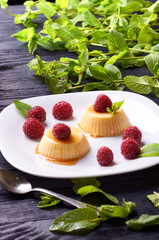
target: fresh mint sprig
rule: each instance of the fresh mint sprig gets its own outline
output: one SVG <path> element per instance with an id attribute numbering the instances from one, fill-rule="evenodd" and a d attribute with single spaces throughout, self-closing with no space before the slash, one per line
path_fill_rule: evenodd
<path id="1" fill-rule="evenodd" d="M 131 2 L 127 1 L 123 3 L 116 0 L 108 1 L 96 1 L 86 0 L 84 3 L 80 1 L 64 0 L 62 3 L 58 0 L 52 3 L 45 0 L 41 1 L 28 1 L 24 2 L 25 12 L 21 14 L 15 15 L 8 11 L 8 0 L 0 0 L 1 7 L 7 11 L 11 16 L 15 17 L 15 24 L 23 24 L 24 28 L 18 32 L 12 35 L 19 41 L 27 43 L 29 52 L 31 54 L 35 53 L 39 46 L 51 51 L 58 50 L 66 50 L 77 53 L 77 58 L 61 59 L 57 61 L 45 62 L 38 57 L 29 63 L 28 67 L 45 80 L 46 84 L 50 91 L 54 94 L 68 92 L 78 88 L 84 91 L 88 91 L 96 89 L 101 90 L 122 90 L 126 87 L 137 93 L 146 94 L 154 92 L 155 96 L 159 97 L 159 59 L 158 55 L 159 51 L 159 32 L 153 27 L 158 26 L 158 0 L 154 4 L 144 0 L 140 1 L 132 0 Z M 146 65 L 152 75 L 148 76 L 126 76 L 123 80 L 121 72 L 115 65 L 116 63 L 120 64 L 122 68 L 139 67 Z M 41 29 L 34 21 L 39 15 L 44 15 L 43 26 Z M 59 68 L 66 69 L 59 73 Z M 44 63 L 40 66 L 40 61 Z M 94 48 L 90 50 L 90 46 Z"/>
<path id="2" fill-rule="evenodd" d="M 110 109 L 108 106 L 107 110 L 108 112 L 113 114 L 119 110 L 124 102 L 124 100 L 121 101 L 112 103 L 112 107 Z"/>

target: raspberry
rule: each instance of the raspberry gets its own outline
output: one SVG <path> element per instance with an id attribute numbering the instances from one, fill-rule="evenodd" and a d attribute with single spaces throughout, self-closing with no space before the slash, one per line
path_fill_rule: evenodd
<path id="1" fill-rule="evenodd" d="M 142 134 L 140 130 L 135 126 L 131 126 L 127 128 L 124 132 L 122 138 L 124 140 L 127 138 L 132 138 L 138 142 L 138 144 L 141 142 Z"/>
<path id="2" fill-rule="evenodd" d="M 132 159 L 136 158 L 139 154 L 140 153 L 140 149 L 139 145 L 134 139 L 130 138 L 127 138 L 122 142 L 121 147 L 121 154 L 127 159 Z"/>
<path id="3" fill-rule="evenodd" d="M 112 106 L 112 102 L 109 97 L 104 94 L 99 94 L 96 99 L 93 105 L 93 107 L 94 111 L 99 112 L 107 112 L 107 110 L 105 110 L 109 107 L 110 109 Z"/>
<path id="4" fill-rule="evenodd" d="M 112 150 L 105 146 L 104 146 L 100 148 L 99 147 L 97 154 L 97 159 L 98 163 L 102 166 L 107 166 L 111 164 L 113 160 L 114 155 L 113 154 Z"/>
<path id="5" fill-rule="evenodd" d="M 73 114 L 73 110 L 72 107 L 69 103 L 64 101 L 59 101 L 61 102 L 56 103 L 53 108 L 52 111 L 52 113 L 55 118 L 59 120 L 63 120 L 66 119 L 71 118 Z"/>
<path id="6" fill-rule="evenodd" d="M 38 120 L 34 118 L 27 118 L 23 126 L 23 131 L 26 136 L 32 139 L 37 139 L 43 136 L 45 128 L 43 124 Z"/>
<path id="7" fill-rule="evenodd" d="M 46 111 L 40 106 L 36 106 L 32 108 L 28 111 L 27 116 L 27 118 L 35 118 L 39 120 L 40 122 L 44 122 L 46 119 Z"/>
<path id="8" fill-rule="evenodd" d="M 58 123 L 54 125 L 52 131 L 53 136 L 59 140 L 64 140 L 68 139 L 71 133 L 70 127 L 67 125 L 62 123 Z"/>

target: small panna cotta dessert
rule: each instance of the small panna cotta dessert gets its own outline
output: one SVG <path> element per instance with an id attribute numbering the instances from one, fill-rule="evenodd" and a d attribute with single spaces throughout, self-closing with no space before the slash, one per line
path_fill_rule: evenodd
<path id="1" fill-rule="evenodd" d="M 67 125 L 60 123 L 58 123 L 51 129 L 46 132 L 42 138 L 38 146 L 38 153 L 47 160 L 52 162 L 55 163 L 65 165 L 72 165 L 76 164 L 79 159 L 85 156 L 88 152 L 90 148 L 88 140 L 80 129 L 73 127 L 68 127 Z M 66 126 L 70 129 L 68 134 L 68 129 L 66 129 L 66 132 L 59 132 L 62 131 L 61 125 L 65 125 Z M 62 136 L 62 138 L 60 137 L 58 136 Z"/>
<path id="2" fill-rule="evenodd" d="M 107 137 L 116 136 L 122 134 L 126 128 L 130 127 L 130 122 L 127 116 L 122 108 L 120 108 L 113 113 L 107 111 L 106 109 L 111 109 L 113 105 L 110 99 L 106 95 L 102 94 L 98 95 L 96 100 L 95 103 L 87 107 L 83 115 L 78 124 L 81 129 L 85 132 L 90 134 L 93 137 Z"/>

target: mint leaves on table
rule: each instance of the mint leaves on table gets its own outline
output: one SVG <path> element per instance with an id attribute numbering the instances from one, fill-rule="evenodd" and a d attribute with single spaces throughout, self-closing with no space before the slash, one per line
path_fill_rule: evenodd
<path id="1" fill-rule="evenodd" d="M 76 231 L 87 230 L 91 230 L 98 226 L 100 222 L 98 219 L 98 215 L 97 215 L 96 211 L 90 208 L 81 208 L 77 209 L 67 212 L 60 216 L 55 219 L 50 228 L 50 231 L 57 232 L 55 231 L 62 232 L 67 232 L 67 233 Z"/>
<path id="2" fill-rule="evenodd" d="M 77 194 L 80 194 L 82 197 L 92 193 L 100 193 L 102 194 L 109 200 L 113 203 L 115 204 L 119 204 L 119 202 L 117 198 L 107 193 L 96 187 L 91 185 L 86 185 L 88 186 L 84 186 L 80 188 L 77 190 Z"/>
<path id="3" fill-rule="evenodd" d="M 145 227 L 153 226 L 158 225 L 159 225 L 159 215 L 152 215 L 145 214 L 141 215 L 138 219 L 132 219 L 126 222 L 127 225 L 134 230 L 140 230 L 144 228 Z"/>
<path id="4" fill-rule="evenodd" d="M 27 116 L 28 111 L 32 108 L 32 106 L 20 101 L 16 100 L 13 101 L 13 102 L 21 115 L 26 118 Z"/>
<path id="5" fill-rule="evenodd" d="M 147 195 L 147 198 L 152 202 L 155 207 L 159 208 L 159 192 L 155 192 L 154 190 L 153 194 L 151 194 Z"/>
<path id="6" fill-rule="evenodd" d="M 56 205 L 60 202 L 62 201 L 58 199 L 57 198 L 52 196 L 48 194 L 42 193 L 40 193 L 40 196 L 41 200 L 38 204 L 37 207 L 40 208 L 49 208 Z"/>
<path id="7" fill-rule="evenodd" d="M 0 0 L 1 7 L 7 11 L 11 16 L 15 17 L 15 24 L 22 24 L 25 28 L 12 35 L 18 40 L 28 44 L 28 49 L 30 54 L 34 54 L 39 47 L 43 47 L 49 51 L 55 51 L 66 50 L 77 55 L 73 58 L 63 58 L 56 60 L 54 59 L 50 62 L 43 61 L 39 55 L 28 63 L 29 70 L 34 70 L 36 75 L 44 79 L 47 86 L 51 92 L 55 94 L 67 92 L 78 88 L 84 91 L 90 91 L 95 89 L 102 90 L 122 90 L 126 87 L 137 93 L 148 94 L 153 91 L 156 97 L 159 97 L 159 35 L 158 30 L 154 27 L 159 25 L 158 20 L 158 0 L 154 4 L 146 0 L 138 1 L 134 0 L 128 1 L 119 1 L 115 0 L 109 1 L 96 1 L 88 0 L 84 1 L 75 0 L 77 1 L 67 0 L 62 3 L 58 0 L 52 3 L 45 0 L 33 1 L 24 1 L 25 8 L 24 13 L 16 15 L 12 14 L 8 11 L 8 0 Z M 145 65 L 150 71 L 150 76 L 127 76 L 122 79 L 122 68 L 141 67 Z M 43 22 L 39 24 L 34 21 L 40 15 L 44 15 Z"/>

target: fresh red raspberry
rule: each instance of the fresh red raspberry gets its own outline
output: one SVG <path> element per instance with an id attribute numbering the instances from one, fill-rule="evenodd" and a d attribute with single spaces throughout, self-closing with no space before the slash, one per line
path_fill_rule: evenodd
<path id="1" fill-rule="evenodd" d="M 112 150 L 105 146 L 104 146 L 100 148 L 99 147 L 97 154 L 97 159 L 98 163 L 102 166 L 107 166 L 111 164 L 113 160 L 114 155 L 113 154 Z"/>
<path id="2" fill-rule="evenodd" d="M 69 138 L 71 133 L 71 130 L 69 126 L 65 124 L 61 123 L 58 123 L 54 125 L 52 131 L 53 136 L 59 140 L 65 140 Z"/>
<path id="3" fill-rule="evenodd" d="M 27 118 L 23 126 L 23 131 L 26 136 L 32 139 L 37 139 L 43 136 L 45 128 L 43 124 L 38 120 L 35 118 Z"/>
<path id="4" fill-rule="evenodd" d="M 73 110 L 71 105 L 67 102 L 65 101 L 61 101 L 57 103 L 56 103 L 53 108 L 52 111 L 53 116 L 57 119 L 59 120 L 63 120 L 66 119 L 71 118 L 73 114 Z"/>
<path id="5" fill-rule="evenodd" d="M 46 111 L 40 106 L 37 106 L 33 107 L 29 110 L 27 114 L 27 118 L 35 118 L 39 120 L 40 122 L 44 122 L 46 119 Z"/>
<path id="6" fill-rule="evenodd" d="M 135 126 L 131 126 L 127 128 L 124 132 L 122 138 L 124 140 L 127 138 L 132 138 L 138 142 L 138 144 L 140 144 L 142 136 L 142 134 L 140 130 Z"/>
<path id="7" fill-rule="evenodd" d="M 93 107 L 94 111 L 99 112 L 107 112 L 106 108 L 107 110 L 108 106 L 111 110 L 112 104 L 112 102 L 109 97 L 104 94 L 99 94 L 96 99 L 93 105 Z"/>
<path id="8" fill-rule="evenodd" d="M 139 145 L 134 139 L 130 138 L 127 138 L 122 142 L 121 147 L 121 154 L 127 159 L 132 159 L 136 158 L 139 154 L 140 153 L 140 149 Z"/>

